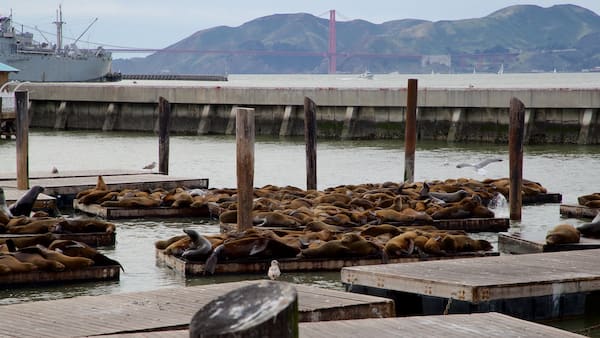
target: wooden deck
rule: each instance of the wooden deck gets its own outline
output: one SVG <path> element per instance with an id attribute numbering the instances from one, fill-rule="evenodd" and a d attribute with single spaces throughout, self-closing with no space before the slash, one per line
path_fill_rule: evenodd
<path id="1" fill-rule="evenodd" d="M 89 233 L 66 233 L 62 234 L 56 233 L 49 233 L 53 241 L 54 240 L 73 240 L 85 243 L 86 244 L 95 247 L 114 246 L 116 242 L 116 232 L 109 233 L 105 232 L 91 232 Z M 49 234 L 0 234 L 0 240 L 3 240 L 11 238 L 27 238 L 41 236 L 45 236 Z"/>
<path id="2" fill-rule="evenodd" d="M 373 257 L 369 258 L 347 258 L 341 259 L 317 258 L 278 258 L 280 271 L 332 271 L 339 270 L 343 267 L 369 265 L 376 265 L 382 262 L 380 257 Z M 265 273 L 269 268 L 271 259 L 266 260 L 229 261 L 217 264 L 215 274 L 238 273 Z M 201 263 L 189 262 L 171 255 L 165 255 L 162 250 L 156 249 L 156 259 L 158 264 L 168 267 L 186 276 L 203 275 L 204 271 L 204 264 Z M 494 256 L 499 254 L 496 252 L 475 252 L 471 253 L 463 253 L 452 256 L 438 256 L 420 257 L 416 255 L 412 257 L 393 258 L 389 259 L 389 263 L 403 263 L 424 261 L 431 260 L 442 260 L 471 257 Z"/>
<path id="3" fill-rule="evenodd" d="M 4 274 L 0 275 L 0 285 L 5 286 L 12 286 L 12 287 L 35 284 L 35 285 L 51 283 L 80 282 L 85 281 L 96 281 L 119 280 L 120 276 L 120 268 L 117 264 L 112 266 L 95 266 L 73 270 L 57 271 L 36 271 Z"/>
<path id="4" fill-rule="evenodd" d="M 0 325 L 3 334 L 18 337 L 52 337 L 83 336 L 180 329 L 186 329 L 193 315 L 203 306 L 220 295 L 235 289 L 256 282 L 244 281 L 240 282 L 188 287 L 169 288 L 143 292 L 115 294 L 100 296 L 84 296 L 67 299 L 0 306 Z M 311 321 L 394 317 L 394 301 L 383 298 L 294 284 L 298 294 L 299 322 Z"/>
<path id="5" fill-rule="evenodd" d="M 557 338 L 585 337 L 571 332 L 519 319 L 494 312 L 489 313 L 467 314 L 460 314 L 441 316 L 419 316 L 407 317 L 362 319 L 347 321 L 336 321 L 299 323 L 299 337 L 306 338 L 339 337 L 376 337 L 380 338 L 405 337 L 417 337 L 440 338 L 454 337 L 475 338 L 487 337 L 494 338 L 517 337 L 534 337 Z M 172 331 L 150 332 L 108 335 L 102 337 L 111 338 L 189 338 L 189 330 L 174 330 Z"/>
<path id="6" fill-rule="evenodd" d="M 558 245 L 547 245 L 544 237 L 534 237 L 522 234 L 519 235 L 506 233 L 498 233 L 498 250 L 503 253 L 514 254 L 522 254 L 548 252 L 590 249 L 600 249 L 600 239 L 581 237 L 579 243 L 564 244 Z"/>
<path id="7" fill-rule="evenodd" d="M 600 208 L 590 208 L 586 206 L 578 205 L 574 205 L 560 204 L 560 213 L 562 216 L 576 218 L 593 218 L 600 212 Z"/>
<path id="8" fill-rule="evenodd" d="M 435 220 L 433 225 L 442 230 L 463 230 L 467 232 L 500 232 L 507 231 L 510 226 L 510 220 L 507 218 L 471 218 L 467 219 L 457 219 Z"/>
<path id="9" fill-rule="evenodd" d="M 117 169 L 95 170 L 60 170 L 59 173 L 54 174 L 49 170 L 47 171 L 32 171 L 28 174 L 30 179 L 38 179 L 61 178 L 82 177 L 113 176 L 131 175 L 150 174 L 159 174 L 159 173 L 141 169 L 137 170 Z M 0 174 L 0 181 L 12 181 L 16 179 L 16 173 L 10 173 L 4 172 Z"/>
<path id="10" fill-rule="evenodd" d="M 546 193 L 544 194 L 540 194 L 533 196 L 523 196 L 522 199 L 522 203 L 528 205 L 534 204 L 555 203 L 561 203 L 562 201 L 562 194 L 558 193 Z"/>
<path id="11" fill-rule="evenodd" d="M 208 207 L 194 208 L 178 208 L 164 207 L 142 208 L 107 207 L 105 207 L 95 204 L 86 205 L 78 202 L 75 198 L 73 201 L 73 208 L 95 216 L 101 217 L 108 220 L 117 219 L 151 217 L 210 217 L 210 213 Z"/>
<path id="12" fill-rule="evenodd" d="M 583 250 L 521 255 L 503 255 L 495 257 L 489 257 L 413 263 L 350 267 L 343 268 L 341 272 L 342 282 L 353 285 L 358 285 L 430 296 L 448 298 L 475 303 L 485 302 L 493 300 L 553 295 L 559 290 L 560 294 L 577 293 L 600 290 L 600 262 L 597 258 L 600 253 L 600 249 Z"/>

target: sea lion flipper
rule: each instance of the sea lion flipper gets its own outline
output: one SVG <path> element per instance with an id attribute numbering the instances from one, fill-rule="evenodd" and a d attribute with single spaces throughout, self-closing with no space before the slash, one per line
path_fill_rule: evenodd
<path id="1" fill-rule="evenodd" d="M 222 244 L 215 248 L 213 252 L 207 259 L 205 263 L 204 270 L 204 274 L 209 273 L 213 275 L 216 269 L 216 266 L 218 262 L 218 257 L 223 250 L 224 249 L 224 245 Z"/>
<path id="2" fill-rule="evenodd" d="M 257 243 L 253 245 L 249 253 L 250 256 L 252 256 L 256 254 L 257 253 L 263 252 L 266 248 L 269 242 L 270 241 L 266 238 L 259 238 L 261 239 Z"/>

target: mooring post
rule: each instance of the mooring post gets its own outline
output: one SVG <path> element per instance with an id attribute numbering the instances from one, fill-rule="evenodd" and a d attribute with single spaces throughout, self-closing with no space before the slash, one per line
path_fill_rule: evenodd
<path id="1" fill-rule="evenodd" d="M 28 150 L 28 135 L 29 129 L 28 106 L 28 91 L 15 91 L 16 109 L 16 128 L 17 174 L 17 189 L 22 190 L 29 189 L 29 183 Z"/>
<path id="2" fill-rule="evenodd" d="M 171 106 L 168 100 L 161 96 L 159 99 L 159 118 L 158 122 L 159 126 L 159 172 L 163 174 L 168 175 L 169 171 L 169 141 L 170 143 L 169 134 L 170 126 Z"/>
<path id="3" fill-rule="evenodd" d="M 317 190 L 316 153 L 316 103 L 307 97 L 304 97 L 305 130 L 306 160 L 307 190 Z"/>
<path id="4" fill-rule="evenodd" d="M 416 144 L 416 119 L 417 97 L 417 89 L 418 84 L 417 79 L 408 79 L 407 98 L 407 103 L 405 123 L 405 161 L 404 182 L 413 182 L 414 180 L 415 152 Z"/>
<path id="5" fill-rule="evenodd" d="M 255 130 L 254 109 L 237 107 L 236 110 L 236 157 L 237 179 L 237 189 L 238 207 L 237 222 L 238 230 L 243 231 L 243 230 L 252 228 L 253 191 L 254 167 L 254 150 Z"/>
<path id="6" fill-rule="evenodd" d="M 510 182 L 509 193 L 509 204 L 510 220 L 521 220 L 522 196 L 522 174 L 524 127 L 525 105 L 518 99 L 514 97 L 510 100 L 509 119 L 509 178 Z"/>

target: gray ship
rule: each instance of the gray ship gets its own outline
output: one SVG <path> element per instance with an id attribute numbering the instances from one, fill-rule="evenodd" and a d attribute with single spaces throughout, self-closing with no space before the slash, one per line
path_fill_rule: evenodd
<path id="1" fill-rule="evenodd" d="M 79 38 L 73 43 L 63 47 L 62 30 L 62 12 L 59 6 L 56 23 L 57 30 L 57 39 L 56 43 L 45 42 L 41 43 L 34 41 L 32 32 L 16 32 L 12 22 L 12 14 L 7 17 L 0 17 L 0 62 L 18 69 L 19 73 L 12 73 L 8 76 L 10 80 L 39 82 L 63 82 L 100 81 L 111 79 L 111 66 L 112 58 L 111 53 L 106 51 L 101 47 L 94 49 L 79 49 L 76 44 Z"/>

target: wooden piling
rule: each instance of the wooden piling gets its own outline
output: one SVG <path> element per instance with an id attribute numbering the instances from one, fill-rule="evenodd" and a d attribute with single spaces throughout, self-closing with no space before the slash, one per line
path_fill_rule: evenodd
<path id="1" fill-rule="evenodd" d="M 522 176 L 524 128 L 525 105 L 518 99 L 514 97 L 510 100 L 509 119 L 509 178 L 510 182 L 509 195 L 509 208 L 511 220 L 521 220 L 522 196 L 521 190 L 523 180 Z"/>
<path id="2" fill-rule="evenodd" d="M 159 118 L 158 122 L 159 126 L 159 172 L 163 174 L 168 175 L 169 171 L 169 146 L 170 140 L 169 135 L 171 110 L 171 106 L 168 100 L 161 96 L 159 99 Z"/>
<path id="3" fill-rule="evenodd" d="M 418 83 L 418 79 L 408 79 L 407 99 L 407 103 L 405 123 L 405 159 L 404 182 L 414 182 L 414 177 L 415 154 L 416 142 L 416 132 L 417 128 L 416 123 L 417 90 Z"/>
<path id="4" fill-rule="evenodd" d="M 306 160 L 307 190 L 317 190 L 316 151 L 316 103 L 307 97 L 304 97 L 305 130 Z"/>
<path id="5" fill-rule="evenodd" d="M 253 189 L 254 169 L 254 151 L 255 129 L 254 109 L 237 107 L 236 110 L 236 149 L 237 189 L 238 209 L 237 220 L 238 230 L 243 231 L 243 230 L 252 228 Z"/>
<path id="6" fill-rule="evenodd" d="M 28 145 L 29 120 L 28 113 L 28 91 L 15 91 L 16 109 L 16 127 L 17 131 L 16 136 L 16 147 L 17 155 L 16 153 L 17 165 L 17 189 L 24 190 L 29 189 Z"/>

